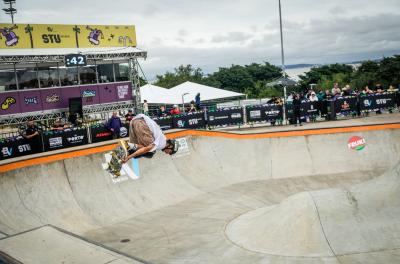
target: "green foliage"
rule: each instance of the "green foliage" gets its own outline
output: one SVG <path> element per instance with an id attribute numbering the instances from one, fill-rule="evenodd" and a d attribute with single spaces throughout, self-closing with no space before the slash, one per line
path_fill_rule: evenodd
<path id="1" fill-rule="evenodd" d="M 257 81 L 253 87 L 250 87 L 245 90 L 245 94 L 250 98 L 257 98 L 255 99 L 264 98 L 269 98 L 273 96 L 283 96 L 283 87 L 277 86 L 273 87 L 267 86 L 267 82 L 265 81 Z"/>
<path id="2" fill-rule="evenodd" d="M 171 88 L 187 81 L 202 83 L 203 75 L 202 70 L 199 68 L 193 68 L 190 64 L 186 66 L 182 65 L 177 68 L 175 68 L 173 73 L 169 72 L 167 72 L 163 75 L 157 75 L 156 77 L 156 81 L 154 84 L 161 87 L 167 88 Z"/>
<path id="3" fill-rule="evenodd" d="M 259 98 L 277 96 L 283 96 L 283 87 L 279 86 L 271 87 L 266 86 L 268 83 L 282 76 L 282 72 L 280 68 L 266 62 L 262 64 L 254 63 L 245 66 L 237 65 L 233 65 L 229 67 L 221 67 L 214 73 L 204 76 L 200 68 L 195 68 L 191 65 L 182 65 L 174 69 L 174 72 L 167 72 L 163 75 L 157 75 L 155 85 L 167 88 L 171 88 L 184 82 L 189 81 L 246 94 L 250 98 Z M 350 65 L 342 64 L 333 64 L 314 67 L 308 72 L 300 76 L 300 86 L 296 87 L 288 87 L 287 92 L 296 91 L 308 89 L 310 84 L 317 84 L 317 90 L 331 89 L 336 82 L 341 88 L 350 83 L 352 88 L 362 89 L 366 85 L 372 87 L 379 82 L 385 87 L 391 84 L 396 85 L 400 83 L 400 54 L 389 58 L 384 58 L 381 62 L 369 61 L 365 61 L 356 69 Z"/>
<path id="4" fill-rule="evenodd" d="M 281 69 L 266 62 L 263 64 L 253 63 L 249 65 L 242 66 L 238 65 L 233 65 L 228 68 L 221 68 L 216 72 L 212 74 L 207 77 L 204 83 L 208 85 L 212 85 L 219 88 L 247 94 L 247 95 L 251 97 L 258 96 L 265 87 L 266 83 L 278 78 L 282 75 Z"/>
<path id="5" fill-rule="evenodd" d="M 366 86 L 373 87 L 378 83 L 381 83 L 384 87 L 388 87 L 390 85 L 396 85 L 400 83 L 400 55 L 396 55 L 392 57 L 385 58 L 379 62 L 369 60 L 362 62 L 360 66 L 356 69 L 354 69 L 348 65 L 339 64 L 325 65 L 321 67 L 317 67 L 313 68 L 308 72 L 300 77 L 301 80 L 300 84 L 303 89 L 307 89 L 310 84 L 317 84 L 317 89 L 331 89 L 334 83 L 338 83 L 342 87 L 348 84 L 355 89 L 361 89 Z"/>
<path id="6" fill-rule="evenodd" d="M 148 83 L 147 80 L 143 79 L 145 78 L 139 77 L 140 86 L 146 85 Z"/>
<path id="7" fill-rule="evenodd" d="M 380 66 L 378 71 L 377 73 L 377 77 L 378 81 L 382 83 L 384 86 L 399 84 L 400 82 L 400 55 L 396 55 L 392 57 L 385 58 L 380 62 Z"/>
<path id="8" fill-rule="evenodd" d="M 252 77 L 245 67 L 238 65 L 233 65 L 229 68 L 221 68 L 216 72 L 208 76 L 208 79 L 212 80 L 213 83 L 219 84 L 218 88 L 229 90 L 237 92 L 242 93 L 248 88 L 254 86 L 254 82 Z"/>
<path id="9" fill-rule="evenodd" d="M 355 71 L 352 66 L 344 64 L 332 64 L 330 65 L 325 65 L 318 67 L 314 67 L 308 72 L 303 75 L 299 76 L 300 80 L 300 84 L 303 89 L 307 89 L 310 84 L 317 84 L 318 89 L 330 89 L 333 87 L 333 83 L 339 83 L 340 86 L 343 86 L 350 82 L 352 73 Z"/>

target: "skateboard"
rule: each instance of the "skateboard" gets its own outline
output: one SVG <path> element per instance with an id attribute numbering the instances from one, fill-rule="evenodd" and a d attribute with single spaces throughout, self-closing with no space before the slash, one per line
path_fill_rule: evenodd
<path id="1" fill-rule="evenodd" d="M 139 177 L 130 166 L 126 163 L 122 163 L 122 159 L 128 156 L 128 143 L 124 140 L 120 140 L 116 148 L 110 152 L 105 154 L 106 163 L 103 163 L 103 169 L 107 171 L 110 175 L 113 180 L 114 181 L 119 178 L 119 181 L 127 180 L 127 176 L 134 180 L 138 179 Z M 120 177 L 124 175 L 126 177 Z M 132 160 L 132 165 L 134 162 Z"/>

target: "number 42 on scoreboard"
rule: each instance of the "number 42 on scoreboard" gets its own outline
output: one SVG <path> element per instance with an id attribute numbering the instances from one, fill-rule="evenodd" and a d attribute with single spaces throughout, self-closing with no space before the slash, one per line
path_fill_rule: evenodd
<path id="1" fill-rule="evenodd" d="M 81 54 L 70 54 L 65 56 L 65 66 L 68 67 L 86 66 L 87 65 L 86 56 Z"/>

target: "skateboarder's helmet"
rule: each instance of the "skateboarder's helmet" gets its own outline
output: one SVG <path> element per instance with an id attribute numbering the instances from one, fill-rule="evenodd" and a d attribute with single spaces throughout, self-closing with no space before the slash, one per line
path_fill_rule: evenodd
<path id="1" fill-rule="evenodd" d="M 176 140 L 172 139 L 168 139 L 166 143 L 166 145 L 165 149 L 169 149 L 171 150 L 170 155 L 171 155 L 175 154 L 178 150 L 179 148 L 179 144 Z"/>

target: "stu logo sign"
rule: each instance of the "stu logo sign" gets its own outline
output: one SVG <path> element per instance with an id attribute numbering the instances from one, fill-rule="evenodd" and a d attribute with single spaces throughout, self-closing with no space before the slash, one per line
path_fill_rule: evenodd
<path id="1" fill-rule="evenodd" d="M 47 43 L 45 44 L 52 43 L 61 43 L 61 38 L 59 34 L 43 34 L 42 37 L 43 43 Z"/>

